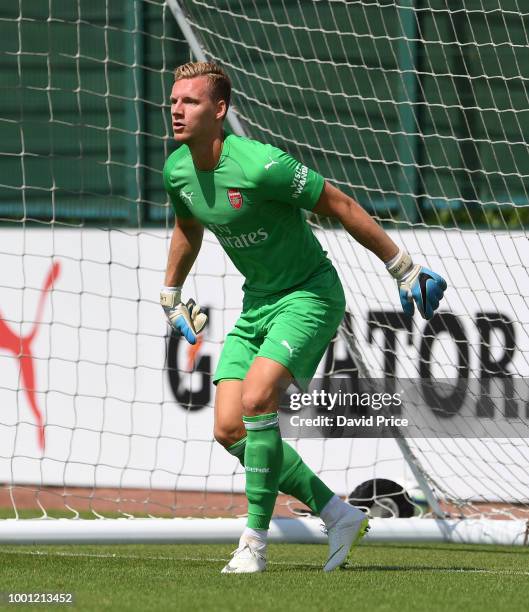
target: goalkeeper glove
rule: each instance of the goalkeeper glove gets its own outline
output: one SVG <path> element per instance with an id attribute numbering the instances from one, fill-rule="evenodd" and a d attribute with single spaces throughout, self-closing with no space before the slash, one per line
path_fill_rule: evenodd
<path id="1" fill-rule="evenodd" d="M 410 255 L 405 251 L 400 249 L 397 255 L 386 264 L 387 271 L 396 279 L 402 308 L 407 315 L 412 316 L 414 312 L 414 302 L 422 317 L 429 320 L 437 309 L 447 287 L 446 281 L 438 274 L 420 265 L 414 265 Z"/>
<path id="2" fill-rule="evenodd" d="M 207 316 L 201 311 L 200 307 L 191 298 L 185 305 L 181 301 L 181 287 L 164 287 L 160 294 L 160 303 L 163 308 L 169 323 L 174 330 L 183 336 L 191 344 L 195 344 L 197 340 L 197 336 L 202 330 L 207 322 Z"/>

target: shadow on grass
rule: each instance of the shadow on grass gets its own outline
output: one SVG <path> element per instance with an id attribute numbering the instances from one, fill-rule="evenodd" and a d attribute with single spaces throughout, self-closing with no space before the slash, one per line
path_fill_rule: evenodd
<path id="1" fill-rule="evenodd" d="M 339 574 L 343 572 L 360 573 L 383 572 L 404 572 L 409 573 L 420 572 L 445 573 L 449 572 L 458 573 L 488 573 L 494 571 L 487 568 L 480 567 L 444 566 L 418 565 L 411 565 L 407 566 L 401 565 L 348 565 L 330 573 L 333 574 Z M 313 572 L 322 574 L 323 565 L 308 564 L 281 562 L 271 562 L 268 567 L 268 572 L 281 572 L 287 570 Z"/>
<path id="2" fill-rule="evenodd" d="M 358 572 L 425 572 L 425 571 L 432 572 L 459 572 L 463 573 L 468 572 L 474 572 L 478 573 L 482 572 L 486 573 L 492 570 L 480 567 L 441 566 L 421 565 L 406 566 L 396 565 L 387 565 L 359 566 L 349 565 L 340 569 L 341 571 Z"/>
<path id="3" fill-rule="evenodd" d="M 390 550 L 404 550 L 431 551 L 469 552 L 475 554 L 490 553 L 512 555 L 529 555 L 529 546 L 521 547 L 512 547 L 505 548 L 493 545 L 466 545 L 462 544 L 458 545 L 454 545 L 427 543 L 419 545 L 407 544 L 399 544 L 365 543 L 361 545 L 371 548 Z"/>

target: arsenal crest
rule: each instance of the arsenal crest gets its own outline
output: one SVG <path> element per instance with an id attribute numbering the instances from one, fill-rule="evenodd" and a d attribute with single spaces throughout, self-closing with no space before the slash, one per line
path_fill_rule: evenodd
<path id="1" fill-rule="evenodd" d="M 234 209 L 240 209 L 242 205 L 243 201 L 243 197 L 239 190 L 235 189 L 228 189 L 227 192 L 230 204 Z"/>

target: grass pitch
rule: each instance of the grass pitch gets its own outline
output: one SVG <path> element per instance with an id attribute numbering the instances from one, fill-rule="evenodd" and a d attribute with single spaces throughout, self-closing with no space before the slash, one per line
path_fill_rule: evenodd
<path id="1" fill-rule="evenodd" d="M 327 551 L 323 545 L 270 545 L 269 550 L 269 570 L 261 575 L 223 575 L 219 573 L 233 548 L 228 545 L 30 546 L 0 546 L 0 592 L 73 592 L 75 600 L 74 606 L 33 606 L 39 609 L 112 610 L 165 610 L 294 611 L 327 610 L 370 611 L 450 611 L 527 610 L 529 598 L 529 550 L 517 547 L 391 544 L 363 544 L 354 551 L 348 568 L 325 574 L 321 570 Z"/>

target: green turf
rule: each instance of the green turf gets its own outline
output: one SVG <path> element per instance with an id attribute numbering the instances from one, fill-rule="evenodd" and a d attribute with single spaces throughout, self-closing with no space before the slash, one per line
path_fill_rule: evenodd
<path id="1" fill-rule="evenodd" d="M 0 591 L 47 592 L 73 592 L 76 599 L 74 608 L 62 606 L 62 609 L 89 610 L 156 610 L 305 611 L 313 610 L 388 611 L 440 611 L 527 610 L 529 598 L 529 551 L 521 548 L 443 545 L 396 545 L 366 544 L 357 548 L 348 568 L 325 575 L 321 570 L 327 548 L 320 545 L 270 545 L 269 570 L 261 575 L 223 575 L 219 573 L 232 548 L 228 545 L 182 545 L 76 546 L 0 547 Z M 37 606 L 42 610 L 52 608 Z"/>

